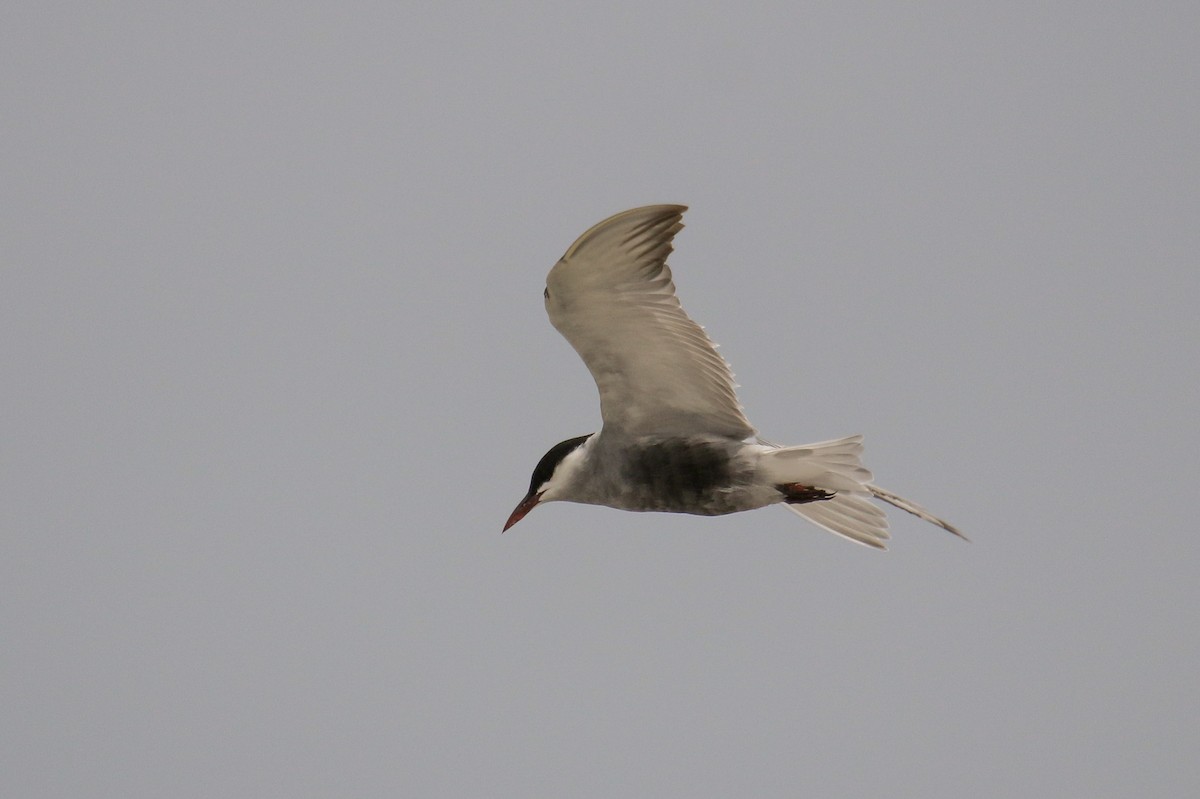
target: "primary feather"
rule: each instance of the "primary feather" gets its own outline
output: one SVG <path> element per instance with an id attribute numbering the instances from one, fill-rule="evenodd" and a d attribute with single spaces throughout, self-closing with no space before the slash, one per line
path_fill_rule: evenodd
<path id="1" fill-rule="evenodd" d="M 660 205 L 626 211 L 597 224 L 578 239 L 548 274 L 545 301 L 550 321 L 581 356 L 597 384 L 605 429 L 634 436 L 708 433 L 742 439 L 755 433 L 737 401 L 732 372 L 702 328 L 685 314 L 676 296 L 670 268 L 665 263 L 674 236 L 683 226 L 681 220 L 685 206 Z"/>

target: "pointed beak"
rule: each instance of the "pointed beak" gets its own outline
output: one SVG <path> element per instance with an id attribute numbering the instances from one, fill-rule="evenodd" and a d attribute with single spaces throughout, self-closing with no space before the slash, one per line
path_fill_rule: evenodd
<path id="1" fill-rule="evenodd" d="M 511 514 L 504 526 L 502 532 L 505 532 L 528 514 L 538 503 L 540 499 L 541 493 L 530 493 L 524 497 Z"/>

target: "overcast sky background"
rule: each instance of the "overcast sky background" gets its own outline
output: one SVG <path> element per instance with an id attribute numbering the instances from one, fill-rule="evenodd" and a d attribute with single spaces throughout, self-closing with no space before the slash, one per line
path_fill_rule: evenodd
<path id="1" fill-rule="evenodd" d="M 11 797 L 756 796 L 1184 796 L 1200 782 L 1197 483 L 1200 478 L 1200 55 L 1200 9 L 1188 3 L 648 4 L 6 4 L 0 15 L 0 269 L 0 529 L 0 794 Z M 553 504 L 499 535 L 544 450 L 599 424 L 594 384 L 542 310 L 544 274 L 585 228 L 624 208 L 664 201 L 691 205 L 671 261 L 683 302 L 735 366 L 748 414 L 766 438 L 794 444 L 863 432 L 876 481 L 943 514 L 973 537 L 970 545 L 896 511 L 890 553 L 854 546 L 775 508 L 715 520 Z"/>

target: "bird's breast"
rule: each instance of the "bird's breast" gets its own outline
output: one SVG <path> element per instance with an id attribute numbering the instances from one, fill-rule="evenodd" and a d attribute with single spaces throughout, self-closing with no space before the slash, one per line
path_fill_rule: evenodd
<path id="1" fill-rule="evenodd" d="M 691 513 L 705 515 L 718 515 L 746 509 L 740 488 L 747 483 L 752 466 L 739 456 L 740 443 L 712 440 L 668 438 L 640 441 L 623 449 L 618 458 L 620 466 L 612 504 L 628 509 Z"/>

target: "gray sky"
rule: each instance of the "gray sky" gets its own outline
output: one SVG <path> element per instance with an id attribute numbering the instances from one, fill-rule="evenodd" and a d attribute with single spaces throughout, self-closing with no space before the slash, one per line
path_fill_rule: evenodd
<path id="1" fill-rule="evenodd" d="M 1 14 L 0 363 L 4 379 L 0 449 L 0 795 L 17 797 L 638 796 L 1181 796 L 1200 781 L 1195 491 L 1199 475 L 1200 11 L 1185 4 L 837 4 L 567 4 L 8 4 Z M 942 513 L 973 537 L 971 545 L 897 512 L 889 554 L 852 546 L 777 508 L 711 520 L 557 504 L 539 509 L 505 536 L 498 532 L 546 448 L 599 424 L 594 384 L 542 311 L 544 274 L 580 232 L 614 211 L 659 201 L 690 204 L 672 263 L 685 307 L 722 345 L 763 436 L 792 444 L 863 432 L 877 481 Z"/>

